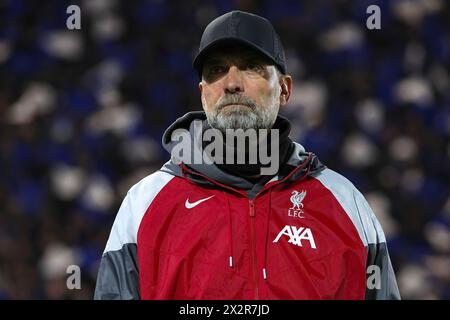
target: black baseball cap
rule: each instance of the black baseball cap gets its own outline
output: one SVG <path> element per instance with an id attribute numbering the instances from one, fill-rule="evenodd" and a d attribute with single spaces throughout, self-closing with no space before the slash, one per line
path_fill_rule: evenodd
<path id="1" fill-rule="evenodd" d="M 203 33 L 198 52 L 193 61 L 193 66 L 201 76 L 202 67 L 204 60 L 209 53 L 219 46 L 229 43 L 241 43 L 255 49 L 271 60 L 277 66 L 281 73 L 286 74 L 286 64 L 284 50 L 279 37 L 269 20 L 258 15 L 236 10 L 227 13 L 218 17 L 208 24 Z"/>

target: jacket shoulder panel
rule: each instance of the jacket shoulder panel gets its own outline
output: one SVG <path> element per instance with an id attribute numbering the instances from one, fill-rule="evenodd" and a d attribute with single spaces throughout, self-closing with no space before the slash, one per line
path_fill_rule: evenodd
<path id="1" fill-rule="evenodd" d="M 364 197 L 358 189 L 346 178 L 340 174 L 330 169 L 327 168 L 314 176 L 314 178 L 320 181 L 333 195 L 350 218 L 358 232 L 362 241 L 366 247 L 370 244 L 375 244 L 385 242 L 385 237 L 381 227 L 374 213 Z"/>
<path id="2" fill-rule="evenodd" d="M 131 243 L 136 243 L 138 230 L 143 217 L 147 209 L 161 190 L 175 177 L 167 172 L 157 171 L 147 176 L 131 187 L 123 201 L 118 212 L 111 231 L 104 253 L 121 249 L 124 244 Z"/>

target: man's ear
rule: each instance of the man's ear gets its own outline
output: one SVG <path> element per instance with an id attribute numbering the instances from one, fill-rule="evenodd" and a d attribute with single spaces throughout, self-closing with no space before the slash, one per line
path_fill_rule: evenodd
<path id="1" fill-rule="evenodd" d="M 204 86 L 203 88 L 204 84 L 203 81 L 200 81 L 198 85 L 200 93 L 200 98 L 202 105 L 203 110 L 207 111 L 206 110 L 206 103 L 204 99 L 202 94 L 203 92 Z"/>
<path id="2" fill-rule="evenodd" d="M 280 78 L 280 86 L 281 90 L 280 99 L 280 104 L 281 106 L 286 105 L 289 100 L 292 90 L 292 77 L 289 75 L 282 75 Z"/>

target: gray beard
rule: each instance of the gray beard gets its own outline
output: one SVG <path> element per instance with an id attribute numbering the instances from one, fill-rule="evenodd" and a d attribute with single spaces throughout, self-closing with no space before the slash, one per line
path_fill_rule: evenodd
<path id="1" fill-rule="evenodd" d="M 245 131 L 248 129 L 260 130 L 258 129 L 271 129 L 277 117 L 279 109 L 279 105 L 274 104 L 265 107 L 259 106 L 251 99 L 240 95 L 227 95 L 218 102 L 213 111 L 209 112 L 206 112 L 207 120 L 210 126 L 219 130 L 225 133 L 227 129 L 242 129 Z M 241 104 L 246 106 L 225 106 L 229 104 Z"/>

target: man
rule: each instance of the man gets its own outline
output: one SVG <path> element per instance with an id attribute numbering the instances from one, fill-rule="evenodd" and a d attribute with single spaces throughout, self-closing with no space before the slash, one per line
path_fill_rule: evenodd
<path id="1" fill-rule="evenodd" d="M 102 258 L 95 293 L 95 299 L 378 299 L 400 299 L 381 226 L 363 196 L 347 179 L 324 166 L 317 157 L 289 138 L 290 122 L 278 114 L 279 108 L 288 102 L 292 88 L 292 79 L 287 73 L 284 52 L 279 38 L 269 21 L 259 16 L 239 11 L 233 11 L 217 18 L 206 27 L 193 65 L 202 77 L 199 86 L 204 112 L 191 112 L 180 118 L 168 128 L 163 137 L 163 144 L 172 157 L 160 170 L 146 177 L 130 189 L 119 210 Z M 249 137 L 240 147 L 227 140 L 233 133 L 238 138 L 244 130 L 256 130 L 257 134 Z M 214 140 L 216 148 L 202 161 L 194 161 L 195 154 L 202 156 Z M 272 163 L 265 161 L 263 150 L 270 150 L 270 160 L 275 163 L 275 172 L 269 168 Z M 250 146 L 257 146 L 256 159 L 251 160 Z M 245 161 L 235 161 L 243 153 Z"/>

